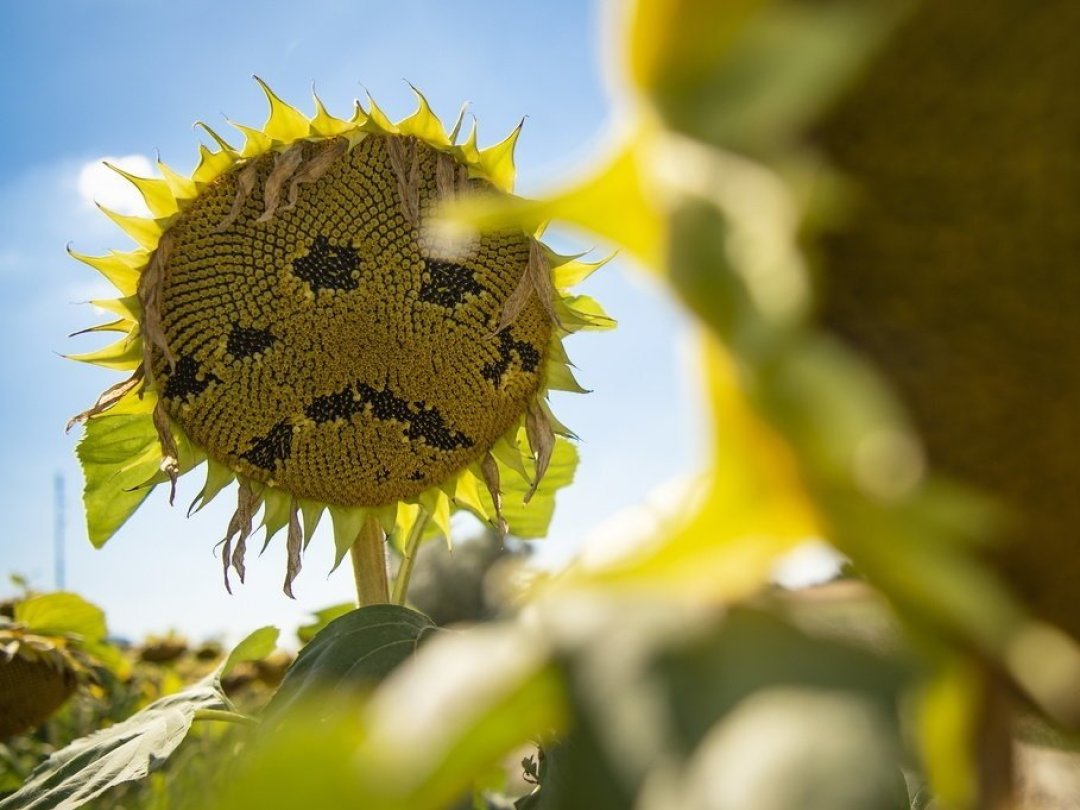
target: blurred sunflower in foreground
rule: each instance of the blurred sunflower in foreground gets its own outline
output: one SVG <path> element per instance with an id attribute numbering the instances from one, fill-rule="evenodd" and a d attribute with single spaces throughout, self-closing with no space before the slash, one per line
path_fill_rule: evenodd
<path id="1" fill-rule="evenodd" d="M 160 164 L 161 180 L 126 176 L 144 196 L 151 218 L 129 217 L 106 211 L 140 246 L 135 252 L 78 258 L 102 272 L 123 297 L 95 303 L 115 314 L 115 320 L 93 329 L 122 332 L 118 343 L 73 358 L 132 373 L 72 421 L 87 423 L 78 451 L 86 476 L 85 497 L 90 539 L 100 546 L 118 529 L 156 483 L 169 482 L 206 460 L 206 483 L 191 507 L 200 509 L 235 479 L 238 503 L 222 545 L 227 585 L 230 567 L 243 579 L 245 547 L 261 505 L 267 541 L 287 526 L 287 594 L 300 567 L 301 552 L 326 508 L 333 518 L 338 563 L 361 537 L 374 567 L 380 565 L 384 533 L 392 533 L 400 545 L 418 537 L 429 519 L 448 537 L 450 512 L 465 508 L 497 528 L 529 536 L 544 532 L 553 489 L 568 482 L 577 456 L 546 401 L 549 389 L 580 390 L 569 369 L 561 338 L 580 329 L 612 325 L 595 302 L 565 292 L 599 265 L 557 255 L 537 240 L 538 231 L 515 228 L 462 236 L 435 227 L 435 211 L 446 201 L 468 196 L 507 196 L 514 180 L 513 152 L 519 129 L 494 147 L 478 149 L 475 130 L 460 144 L 461 115 L 449 134 L 420 94 L 417 112 L 394 124 L 373 102 L 347 120 L 332 117 L 318 100 L 311 120 L 262 85 L 270 104 L 270 117 L 262 130 L 237 125 L 247 140 L 238 150 L 208 128 L 219 149 L 201 148 L 198 168 L 187 178 Z M 523 508 L 555 468 L 534 509 Z"/>

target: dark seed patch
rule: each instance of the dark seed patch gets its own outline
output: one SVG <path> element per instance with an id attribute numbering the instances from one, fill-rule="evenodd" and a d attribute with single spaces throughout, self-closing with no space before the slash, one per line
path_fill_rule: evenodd
<path id="1" fill-rule="evenodd" d="M 318 397 L 305 408 L 305 414 L 317 423 L 323 423 L 337 419 L 349 420 L 353 416 L 364 412 L 370 407 L 373 418 L 383 421 L 396 421 L 406 425 L 405 436 L 411 440 L 420 440 L 430 446 L 446 451 L 473 446 L 474 442 L 463 433 L 450 429 L 439 410 L 421 401 L 410 402 L 397 396 L 389 390 L 379 390 L 360 382 L 341 391 Z"/>
<path id="2" fill-rule="evenodd" d="M 275 336 L 267 330 L 234 325 L 229 334 L 226 345 L 227 351 L 237 359 L 253 356 L 267 350 L 276 340 Z"/>
<path id="3" fill-rule="evenodd" d="M 466 267 L 449 262 L 430 258 L 425 260 L 426 272 L 419 294 L 419 300 L 448 308 L 453 308 L 465 302 L 470 295 L 479 295 L 485 290 L 475 279 L 473 272 Z"/>
<path id="4" fill-rule="evenodd" d="M 283 462 L 290 457 L 293 433 L 293 427 L 286 422 L 280 422 L 272 428 L 267 435 L 256 439 L 249 450 L 239 455 L 255 466 L 267 470 L 274 470 L 277 462 Z"/>
<path id="5" fill-rule="evenodd" d="M 209 372 L 203 371 L 200 376 L 200 367 L 195 358 L 189 355 L 184 355 L 179 358 L 174 369 L 168 378 L 162 392 L 162 396 L 167 399 L 185 399 L 190 396 L 196 396 L 202 393 L 212 382 L 220 382 L 219 378 Z"/>
<path id="6" fill-rule="evenodd" d="M 482 376 L 491 381 L 496 386 L 500 385 L 504 374 L 508 371 L 513 361 L 513 356 L 516 352 L 523 371 L 530 373 L 536 372 L 541 359 L 540 351 L 528 342 L 514 339 L 510 327 L 499 333 L 499 358 L 496 362 L 484 365 L 481 371 Z"/>
<path id="7" fill-rule="evenodd" d="M 322 289 L 341 290 L 356 290 L 359 283 L 354 273 L 360 269 L 360 256 L 353 247 L 332 245 L 325 236 L 320 235 L 316 237 L 307 255 L 296 259 L 292 266 L 293 273 L 302 280 L 308 283 L 314 293 Z"/>

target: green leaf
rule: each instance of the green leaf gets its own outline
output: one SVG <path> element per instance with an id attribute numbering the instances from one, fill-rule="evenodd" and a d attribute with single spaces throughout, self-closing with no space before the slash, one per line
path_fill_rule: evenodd
<path id="1" fill-rule="evenodd" d="M 138 507 L 150 492 L 150 488 L 136 489 L 156 474 L 162 459 L 159 441 L 151 417 L 146 414 L 124 414 L 95 417 L 87 421 L 84 437 L 78 444 L 77 454 L 85 476 L 84 500 L 89 538 L 95 547 L 102 547 Z"/>
<path id="2" fill-rule="evenodd" d="M 315 621 L 299 627 L 296 632 L 301 644 L 307 644 L 332 621 L 357 608 L 355 602 L 351 601 L 326 607 L 314 613 Z"/>
<path id="3" fill-rule="evenodd" d="M 579 459 L 578 451 L 570 441 L 560 437 L 556 440 L 549 466 L 543 480 L 527 505 L 524 500 L 530 485 L 518 475 L 504 475 L 499 483 L 502 494 L 502 514 L 508 525 L 509 532 L 518 538 L 533 539 L 545 537 L 555 509 L 555 498 L 558 490 L 572 483 Z M 486 488 L 480 487 L 480 499 L 489 514 L 495 515 L 494 505 Z M 533 460 L 526 460 L 526 466 L 531 478 L 535 467 Z"/>
<path id="4" fill-rule="evenodd" d="M 316 693 L 293 714 L 287 729 L 269 734 L 245 762 L 239 764 L 216 808 L 259 808 L 263 810 L 294 810 L 298 807 L 361 807 L 365 810 L 442 810 L 465 798 L 475 783 L 524 744 L 565 724 L 565 695 L 559 671 L 547 661 L 547 652 L 522 627 L 479 627 L 463 633 L 442 633 L 423 646 L 415 658 L 377 687 L 366 701 Z"/>
<path id="5" fill-rule="evenodd" d="M 72 634 L 87 642 L 99 642 L 107 633 L 104 611 L 74 593 L 66 592 L 57 592 L 30 597 L 15 604 L 14 621 L 41 635 L 57 635 Z"/>
<path id="6" fill-rule="evenodd" d="M 839 0 L 827 3 L 788 0 L 766 3 L 755 0 L 717 3 L 712 0 L 642 0 L 638 4 L 632 38 L 632 64 L 636 81 L 651 95 L 669 127 L 700 140 L 750 154 L 764 154 L 789 143 L 816 120 L 892 30 L 911 4 L 905 0 Z"/>
<path id="7" fill-rule="evenodd" d="M 437 629 L 429 618 L 405 607 L 387 604 L 366 606 L 349 612 L 332 621 L 303 648 L 287 672 L 279 689 L 266 710 L 274 718 L 301 702 L 314 701 L 317 696 L 333 696 L 344 697 L 373 686 L 414 653 L 423 639 Z"/>
<path id="8" fill-rule="evenodd" d="M 238 663 L 245 661 L 254 661 L 263 659 L 271 653 L 275 648 L 280 632 L 275 626 L 264 626 L 250 634 L 233 648 L 220 670 L 219 677 L 223 677 L 229 674 Z"/>
<path id="9" fill-rule="evenodd" d="M 68 810 L 79 807 L 119 784 L 140 779 L 160 766 L 176 749 L 185 738 L 197 712 L 201 710 L 227 708 L 215 677 L 212 676 L 187 689 L 156 701 L 123 722 L 75 741 L 50 757 L 35 770 L 20 790 L 0 802 L 0 810 Z"/>

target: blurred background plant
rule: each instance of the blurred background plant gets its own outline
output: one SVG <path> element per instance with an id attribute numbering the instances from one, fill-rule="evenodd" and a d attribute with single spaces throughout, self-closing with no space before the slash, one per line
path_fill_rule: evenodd
<path id="1" fill-rule="evenodd" d="M 138 793 L 145 806 L 406 808 L 716 808 L 720 810 L 1065 807 L 1080 806 L 1076 729 L 1080 716 L 1080 657 L 1073 639 L 1078 604 L 1065 575 L 1076 563 L 1070 503 L 1054 511 L 1075 462 L 1071 322 L 1073 230 L 1055 206 L 1076 206 L 1065 183 L 1077 165 L 1075 107 L 1061 91 L 1075 79 L 1073 50 L 1059 46 L 1079 14 L 1072 3 L 911 3 L 898 0 L 638 0 L 608 5 L 614 80 L 626 113 L 607 153 L 546 199 L 460 205 L 447 216 L 471 228 L 560 220 L 599 236 L 631 255 L 700 321 L 701 373 L 712 420 L 712 466 L 642 536 L 615 549 L 588 549 L 562 573 L 533 578 L 489 536 L 459 545 L 453 556 L 432 542 L 420 554 L 408 608 L 333 606 L 300 632 L 304 646 L 289 669 L 269 667 L 265 642 L 249 657 L 274 671 L 259 699 L 242 705 L 191 686 L 172 693 L 193 732 L 149 782 L 182 785 L 174 806 Z M 0 807 L 78 806 L 69 797 L 93 784 L 99 806 L 117 806 L 131 772 L 105 773 L 99 755 L 74 767 L 61 750 Z M 797 592 L 772 584 L 778 560 L 813 537 L 826 540 L 849 560 L 836 582 Z M 120 693 L 96 716 L 20 758 L 28 763 L 81 733 L 124 717 L 147 739 L 161 677 L 153 694 Z M 214 665 L 167 637 L 147 644 L 136 668 L 165 667 L 187 685 Z M 219 685 L 261 666 L 248 660 L 210 677 Z M 996 420 L 1023 422 L 1031 435 L 991 431 Z M 96 742 L 114 763 L 121 745 L 112 737 Z M 1021 389 L 1015 370 L 1027 363 L 1035 389 Z M 75 712 L 78 696 L 46 728 Z"/>

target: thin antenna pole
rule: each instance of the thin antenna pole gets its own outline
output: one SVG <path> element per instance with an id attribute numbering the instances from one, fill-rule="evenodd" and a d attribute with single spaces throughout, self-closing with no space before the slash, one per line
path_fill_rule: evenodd
<path id="1" fill-rule="evenodd" d="M 65 529 L 65 492 L 64 477 L 60 471 L 54 474 L 54 577 L 56 590 L 65 590 L 65 545 L 64 541 Z"/>

